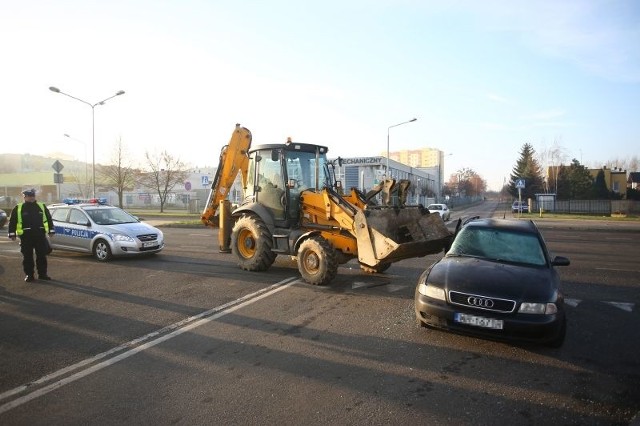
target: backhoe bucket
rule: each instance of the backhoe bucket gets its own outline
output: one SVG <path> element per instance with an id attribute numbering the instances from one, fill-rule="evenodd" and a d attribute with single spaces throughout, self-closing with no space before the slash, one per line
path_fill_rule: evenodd
<path id="1" fill-rule="evenodd" d="M 381 263 L 392 263 L 404 259 L 423 256 L 440 252 L 451 242 L 453 235 L 447 228 L 441 216 L 437 214 L 430 214 L 428 210 L 421 206 L 394 207 L 390 206 L 368 206 L 365 210 L 359 211 L 355 216 L 355 222 L 358 245 L 358 255 L 360 263 L 373 267 Z"/>

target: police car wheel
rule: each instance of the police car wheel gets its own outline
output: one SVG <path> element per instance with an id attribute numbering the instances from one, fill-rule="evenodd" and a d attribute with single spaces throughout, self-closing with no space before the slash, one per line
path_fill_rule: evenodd
<path id="1" fill-rule="evenodd" d="M 99 261 L 105 262 L 112 258 L 112 253 L 109 244 L 104 240 L 100 239 L 95 243 L 93 251 L 94 257 Z"/>

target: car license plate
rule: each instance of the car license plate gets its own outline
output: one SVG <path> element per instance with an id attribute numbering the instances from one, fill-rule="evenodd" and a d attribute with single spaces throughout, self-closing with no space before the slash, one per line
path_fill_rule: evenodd
<path id="1" fill-rule="evenodd" d="M 458 323 L 470 325 L 480 327 L 494 329 L 503 329 L 503 321 L 495 319 L 477 316 L 470 315 L 461 313 L 454 313 L 454 321 Z"/>
<path id="2" fill-rule="evenodd" d="M 156 241 L 151 241 L 149 242 L 142 242 L 142 247 L 145 248 L 158 246 L 158 242 Z"/>

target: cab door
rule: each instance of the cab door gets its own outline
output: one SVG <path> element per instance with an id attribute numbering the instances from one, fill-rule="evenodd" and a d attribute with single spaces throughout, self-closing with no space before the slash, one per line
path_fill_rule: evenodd
<path id="1" fill-rule="evenodd" d="M 257 182 L 258 190 L 256 193 L 256 200 L 270 211 L 275 220 L 285 220 L 285 207 L 286 203 L 284 179 L 281 166 L 279 150 L 277 148 L 260 153 L 263 154 L 257 164 Z"/>

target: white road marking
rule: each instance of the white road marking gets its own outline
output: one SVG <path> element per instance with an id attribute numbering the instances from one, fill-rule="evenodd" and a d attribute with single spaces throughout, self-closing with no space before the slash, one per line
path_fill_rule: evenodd
<path id="1" fill-rule="evenodd" d="M 604 303 L 605 303 L 623 310 L 631 313 L 634 307 L 634 303 L 615 302 L 613 301 L 604 301 Z"/>
<path id="2" fill-rule="evenodd" d="M 235 300 L 183 320 L 104 352 L 52 373 L 34 381 L 10 390 L 0 394 L 0 401 L 28 390 L 28 388 L 37 388 L 18 398 L 0 406 L 0 414 L 46 394 L 61 387 L 116 363 L 138 353 L 226 315 L 246 306 L 270 296 L 299 282 L 297 277 L 292 277 Z M 44 384 L 54 379 L 85 366 L 89 367 L 40 388 L 36 386 Z M 125 349 L 130 349 L 118 355 L 96 364 L 92 364 L 99 360 L 110 356 Z"/>
<path id="3" fill-rule="evenodd" d="M 368 287 L 368 283 L 364 282 L 355 281 L 352 285 L 352 289 L 356 289 L 364 287 Z"/>
<path id="4" fill-rule="evenodd" d="M 639 270 L 626 269 L 612 268 L 594 268 L 595 270 L 604 271 L 623 272 L 628 272 L 635 273 L 640 272 Z"/>
<path id="5" fill-rule="evenodd" d="M 565 298 L 565 303 L 570 306 L 575 307 L 577 307 L 581 302 L 581 300 L 577 299 L 575 299 Z"/>
<path id="6" fill-rule="evenodd" d="M 405 289 L 408 286 L 404 285 L 388 284 L 386 287 L 388 292 L 391 293 Z"/>

